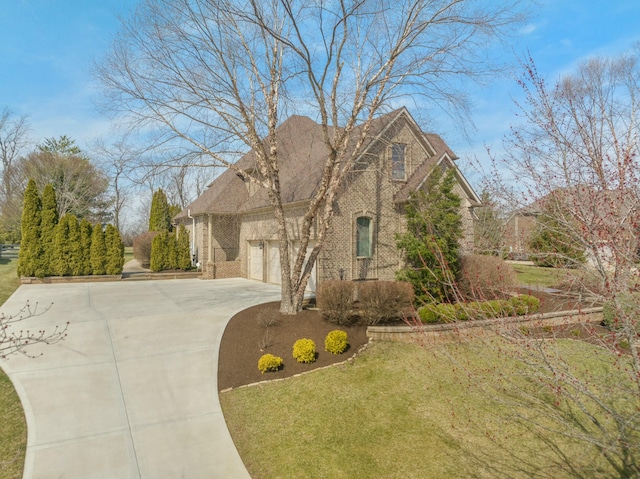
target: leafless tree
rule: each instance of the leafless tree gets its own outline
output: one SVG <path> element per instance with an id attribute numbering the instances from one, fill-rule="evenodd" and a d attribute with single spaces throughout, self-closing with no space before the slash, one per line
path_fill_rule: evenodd
<path id="1" fill-rule="evenodd" d="M 14 165 L 29 143 L 28 133 L 29 129 L 26 116 L 16 117 L 12 111 L 5 108 L 0 114 L 0 158 L 2 162 L 2 179 L 0 195 L 2 203 L 3 228 L 8 231 L 15 231 L 19 236 L 19 215 L 22 197 L 21 189 L 16 195 L 14 172 Z"/>
<path id="2" fill-rule="evenodd" d="M 491 2 L 468 0 L 337 0 L 304 2 L 292 0 L 223 0 L 214 2 L 202 0 L 144 0 L 133 17 L 126 21 L 109 56 L 95 69 L 106 91 L 105 102 L 113 111 L 125 113 L 140 125 L 162 127 L 167 141 L 177 141 L 207 166 L 215 165 L 238 169 L 234 162 L 240 152 L 252 149 L 256 158 L 255 170 L 239 172 L 259 187 L 266 188 L 278 226 L 282 281 L 282 312 L 296 313 L 301 307 L 307 280 L 330 227 L 338 188 L 363 150 L 373 120 L 405 95 L 411 95 L 413 102 L 426 102 L 430 108 L 441 106 L 447 111 L 466 112 L 459 79 L 480 78 L 495 71 L 495 64 L 488 59 L 489 46 L 522 19 L 522 1 Z M 294 113 L 310 115 L 323 127 L 326 158 L 323 177 L 305 213 L 300 232 L 300 253 L 292 263 L 288 246 L 292 233 L 287 228 L 280 189 L 278 140 L 274 131 L 285 118 Z M 311 228 L 316 227 L 316 244 L 306 258 Z"/>
<path id="3" fill-rule="evenodd" d="M 18 313 L 12 316 L 7 316 L 3 313 L 0 314 L 0 358 L 4 359 L 13 354 L 21 354 L 33 357 L 26 348 L 38 344 L 54 344 L 63 340 L 66 336 L 68 324 L 62 328 L 57 325 L 51 333 L 44 330 L 31 331 L 29 330 L 22 330 L 16 331 L 16 324 L 29 318 L 40 316 L 48 311 L 50 306 L 39 311 L 37 302 L 34 307 L 27 303 Z"/>
<path id="4" fill-rule="evenodd" d="M 536 395 L 517 387 L 514 401 L 543 412 L 542 419 L 530 417 L 531 423 L 553 434 L 559 434 L 595 448 L 620 477 L 638 477 L 640 473 L 640 373 L 639 336 L 638 257 L 640 217 L 640 198 L 638 189 L 640 124 L 640 55 L 635 51 L 612 58 L 594 58 L 579 65 L 575 71 L 550 87 L 529 58 L 523 62 L 524 72 L 520 82 L 525 94 L 525 100 L 519 104 L 522 123 L 513 127 L 507 140 L 506 157 L 496 164 L 519 182 L 515 189 L 504 183 L 496 186 L 499 191 L 510 191 L 513 206 L 537 202 L 552 221 L 543 222 L 563 234 L 565 240 L 582 249 L 589 259 L 588 266 L 571 274 L 566 283 L 608 304 L 610 333 L 604 334 L 589 330 L 589 340 L 603 348 L 594 360 L 603 365 L 597 370 L 585 370 L 573 358 L 569 358 L 555 342 L 534 340 L 516 332 L 508 337 L 519 347 L 510 350 L 523 366 L 522 375 L 539 387 Z"/>

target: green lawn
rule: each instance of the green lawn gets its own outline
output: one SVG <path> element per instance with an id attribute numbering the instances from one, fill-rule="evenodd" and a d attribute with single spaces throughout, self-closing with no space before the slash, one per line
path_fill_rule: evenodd
<path id="1" fill-rule="evenodd" d="M 531 265 L 513 264 L 512 265 L 516 272 L 519 284 L 536 285 L 544 287 L 550 287 L 555 286 L 568 276 L 575 275 L 577 270 L 557 268 L 545 268 Z"/>
<path id="2" fill-rule="evenodd" d="M 0 479 L 20 479 L 23 474 L 24 460 L 26 449 L 27 429 L 22 406 L 11 382 L 0 368 Z M 3 304 L 19 285 L 19 280 L 16 273 L 17 261 L 17 251 L 5 251 L 0 259 L 0 304 Z M 6 314 L 12 312 L 2 311 Z"/>
<path id="3" fill-rule="evenodd" d="M 131 246 L 127 247 L 125 247 L 124 252 L 124 262 L 125 264 L 129 261 L 133 259 L 134 259 L 133 251 L 133 247 Z"/>
<path id="4" fill-rule="evenodd" d="M 606 468 L 594 453 L 564 439 L 538 437 L 527 427 L 512 419 L 518 408 L 506 402 L 510 398 L 493 396 L 479 388 L 495 380 L 495 371 L 508 372 L 513 365 L 485 343 L 448 346 L 444 349 L 426 348 L 413 344 L 376 342 L 353 363 L 319 371 L 289 380 L 233 390 L 220 394 L 223 411 L 236 445 L 253 479 L 308 477 L 319 478 L 486 478 L 573 477 L 557 464 L 557 456 L 551 454 L 544 441 L 550 439 L 566 453 L 568 462 L 589 477 L 611 477 L 612 470 L 593 470 L 597 466 Z M 587 363 L 595 348 L 582 342 L 567 342 L 566 347 Z"/>

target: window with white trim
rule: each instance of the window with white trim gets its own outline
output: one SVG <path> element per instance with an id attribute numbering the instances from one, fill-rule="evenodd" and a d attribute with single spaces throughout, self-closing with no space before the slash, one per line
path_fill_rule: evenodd
<path id="1" fill-rule="evenodd" d="M 372 218 L 365 216 L 361 216 L 356 219 L 356 256 L 360 258 L 365 257 L 372 257 Z"/>

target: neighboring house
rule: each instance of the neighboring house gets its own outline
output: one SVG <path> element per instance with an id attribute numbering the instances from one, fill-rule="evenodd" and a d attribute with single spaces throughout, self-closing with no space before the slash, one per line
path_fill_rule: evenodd
<path id="1" fill-rule="evenodd" d="M 589 264 L 596 266 L 599 261 L 610 265 L 614 263 L 615 251 L 625 256 L 634 255 L 638 248 L 638 237 L 640 221 L 640 201 L 636 193 L 632 189 L 614 190 L 599 190 L 583 185 L 566 188 L 559 188 L 524 207 L 514 211 L 507 220 L 505 230 L 505 246 L 512 259 L 526 259 L 531 253 L 529 246 L 532 237 L 535 232 L 541 215 L 550 214 L 555 218 L 572 225 L 568 230 L 580 235 L 579 241 L 585 245 L 585 252 Z"/>
<path id="2" fill-rule="evenodd" d="M 377 118 L 371 126 L 368 142 L 339 194 L 331 228 L 319 256 L 308 287 L 313 291 L 318 282 L 329 279 L 364 280 L 375 279 L 392 280 L 403 265 L 402 257 L 396 246 L 396 234 L 405 230 L 404 207 L 411 193 L 423 187 L 426 178 L 435 167 L 455 169 L 457 178 L 456 192 L 461 198 L 465 236 L 462 247 L 471 251 L 473 240 L 473 208 L 480 205 L 480 200 L 455 164 L 456 156 L 438 135 L 423 133 L 406 109 L 402 108 Z M 196 257 L 206 278 L 238 276 L 276 284 L 280 283 L 280 265 L 276 222 L 265 190 L 257 187 L 236 170 L 228 169 L 215 179 L 202 195 L 175 217 L 175 221 L 195 231 L 194 245 Z M 291 236 L 291 251 L 296 255 L 300 246 L 296 232 L 309 201 L 319 183 L 326 156 L 321 126 L 305 116 L 292 116 L 278 128 L 281 189 Z M 246 172 L 251 171 L 256 160 L 250 151 L 236 165 Z M 312 231 L 311 248 L 315 239 Z"/>
<path id="3" fill-rule="evenodd" d="M 526 206 L 515 211 L 510 214 L 505 224 L 504 235 L 505 249 L 509 259 L 520 260 L 527 260 L 531 252 L 529 245 L 537 224 L 537 217 L 541 214 L 541 210 L 537 202 L 531 205 Z"/>

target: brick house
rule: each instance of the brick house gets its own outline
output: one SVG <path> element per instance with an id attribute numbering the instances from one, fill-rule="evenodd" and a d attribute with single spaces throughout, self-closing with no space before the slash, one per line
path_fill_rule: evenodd
<path id="1" fill-rule="evenodd" d="M 434 167 L 453 168 L 457 176 L 456 193 L 461 197 L 465 236 L 462 247 L 471 250 L 473 241 L 473 208 L 480 205 L 480 200 L 455 164 L 456 156 L 438 135 L 423 133 L 405 107 L 377 118 L 371 127 L 367 145 L 340 191 L 331 228 L 309 282 L 309 289 L 314 290 L 318 281 L 341 278 L 348 280 L 382 279 L 391 281 L 402 264 L 402 258 L 396 247 L 395 235 L 405 228 L 404 208 L 410 193 L 423 187 L 425 180 Z M 193 242 L 196 257 L 206 278 L 238 276 L 276 284 L 280 283 L 280 266 L 276 223 L 266 192 L 248 181 L 236 170 L 228 169 L 215 179 L 202 195 L 175 217 L 175 221 L 196 232 Z M 326 154 L 320 125 L 303 116 L 291 116 L 278 129 L 281 187 L 283 201 L 292 238 L 290 246 L 295 256 L 300 244 L 295 235 L 309 200 L 319 183 Z M 250 171 L 256 162 L 250 151 L 236 163 L 244 171 Z M 312 230 L 311 245 L 315 238 Z"/>

